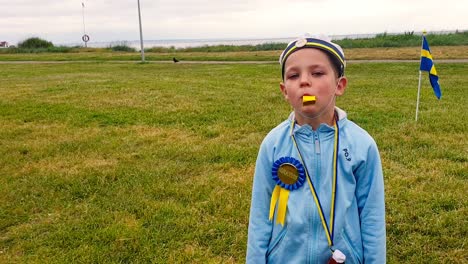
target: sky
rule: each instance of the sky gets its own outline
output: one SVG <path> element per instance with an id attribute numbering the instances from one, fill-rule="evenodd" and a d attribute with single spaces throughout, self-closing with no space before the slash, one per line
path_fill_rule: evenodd
<path id="1" fill-rule="evenodd" d="M 409 31 L 419 32 L 423 31 L 468 30 L 468 20 L 466 16 L 468 1 L 463 0 L 307 0 L 158 0 L 140 0 L 143 34 L 144 40 L 191 39 L 225 39 L 278 38 L 299 37 L 305 34 L 346 35 L 382 33 L 401 33 Z M 0 41 L 6 41 L 13 45 L 29 37 L 39 37 L 57 44 L 79 43 L 84 32 L 90 36 L 90 42 L 130 41 L 139 39 L 138 0 L 0 0 Z"/>

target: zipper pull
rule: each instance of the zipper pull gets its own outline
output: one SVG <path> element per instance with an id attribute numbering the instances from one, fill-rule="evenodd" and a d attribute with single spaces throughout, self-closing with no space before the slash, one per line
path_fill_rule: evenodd
<path id="1" fill-rule="evenodd" d="M 315 134 L 314 137 L 315 145 L 314 143 L 315 147 L 315 152 L 316 154 L 320 154 L 320 144 L 317 134 Z"/>

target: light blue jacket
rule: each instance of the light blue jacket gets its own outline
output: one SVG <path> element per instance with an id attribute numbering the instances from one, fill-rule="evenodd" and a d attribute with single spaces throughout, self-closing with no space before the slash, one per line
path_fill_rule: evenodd
<path id="1" fill-rule="evenodd" d="M 291 115 L 288 119 L 272 130 L 262 142 L 257 159 L 253 187 L 248 234 L 247 263 L 317 263 L 322 264 L 327 262 L 331 255 L 326 236 L 309 186 L 307 182 L 298 189 L 290 192 L 288 201 L 285 225 L 276 224 L 276 209 L 273 221 L 269 221 L 270 200 L 275 184 L 272 178 L 272 167 L 274 162 L 282 157 L 291 157 L 301 160 L 291 138 L 290 131 L 291 120 L 295 117 Z M 347 118 L 345 112 L 336 107 L 338 115 L 339 139 L 338 173 L 335 210 L 334 247 L 346 254 L 346 263 L 386 263 L 386 244 L 384 187 L 381 163 L 376 143 L 368 133 Z M 328 223 L 330 216 L 332 181 L 333 170 L 334 128 L 323 124 L 315 131 L 308 125 L 300 126 L 296 125 L 293 132 L 322 205 L 324 214 Z"/>

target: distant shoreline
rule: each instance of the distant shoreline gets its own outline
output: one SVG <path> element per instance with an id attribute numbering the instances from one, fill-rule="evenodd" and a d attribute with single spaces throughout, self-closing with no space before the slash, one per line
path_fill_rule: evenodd
<path id="1" fill-rule="evenodd" d="M 197 47 L 221 45 L 232 45 L 236 46 L 243 45 L 256 45 L 268 43 L 288 43 L 298 37 L 279 37 L 275 38 L 241 38 L 197 39 L 180 39 L 144 40 L 144 48 L 158 47 L 171 48 L 169 47 L 180 48 Z M 109 41 L 95 42 L 91 41 L 87 43 L 87 47 L 100 48 L 104 48 L 119 45 L 125 45 L 136 49 L 140 49 L 140 40 L 117 40 L 115 41 Z M 385 34 L 383 33 L 369 33 L 367 34 L 356 34 L 334 35 L 330 35 L 331 40 L 354 39 L 358 39 L 373 38 L 380 34 Z M 429 31 L 428 34 L 447 34 L 456 33 L 458 30 L 447 30 L 443 31 Z M 68 46 L 70 47 L 83 45 L 83 42 L 74 42 L 72 43 L 58 43 L 58 45 Z M 404 32 L 397 33 L 384 33 L 388 35 L 395 35 L 404 34 Z M 423 32 L 413 32 L 414 35 L 422 35 Z M 459 30 L 460 33 L 466 30 Z"/>

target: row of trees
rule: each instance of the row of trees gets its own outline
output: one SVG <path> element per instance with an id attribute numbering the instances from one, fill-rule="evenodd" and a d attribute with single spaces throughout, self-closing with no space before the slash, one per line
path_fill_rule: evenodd
<path id="1" fill-rule="evenodd" d="M 417 46 L 421 45 L 421 36 L 414 33 L 414 31 L 409 31 L 402 34 L 386 34 L 388 33 L 379 34 L 371 38 L 351 39 L 346 39 L 336 40 L 335 42 L 345 48 L 363 48 L 386 47 L 404 47 Z M 287 43 L 265 43 L 257 45 L 243 45 L 239 46 L 227 45 L 208 46 L 198 47 L 192 47 L 177 49 L 178 51 L 194 52 L 199 51 L 203 52 L 244 51 L 282 50 Z M 18 48 L 4 50 L 0 50 L 2 53 L 15 52 L 70 52 L 73 47 L 59 46 L 55 46 L 52 42 L 36 37 L 32 37 L 18 43 Z M 468 31 L 457 31 L 455 33 L 443 34 L 435 34 L 427 35 L 431 40 L 431 46 L 447 46 L 468 45 Z M 125 43 L 108 47 L 109 51 L 136 52 L 136 49 L 125 44 Z M 168 48 L 162 47 L 154 47 L 146 50 L 153 52 L 173 52 L 177 50 L 173 47 Z M 74 48 L 80 48 L 78 46 Z"/>
<path id="2" fill-rule="evenodd" d="M 76 48 L 80 48 L 80 46 L 71 47 L 67 46 L 55 46 L 52 42 L 42 39 L 38 37 L 32 37 L 19 42 L 16 47 L 12 45 L 7 49 L 0 49 L 0 54 L 5 53 L 30 53 L 51 52 L 55 52 L 62 53 L 73 52 Z M 107 49 L 114 51 L 132 52 L 136 52 L 136 49 L 128 46 L 125 44 L 118 44 L 120 45 L 110 46 Z"/>

